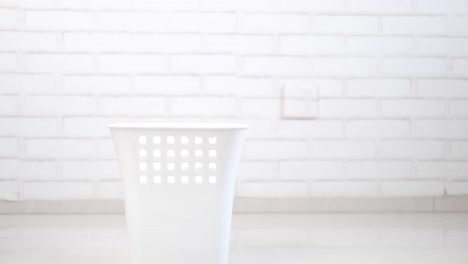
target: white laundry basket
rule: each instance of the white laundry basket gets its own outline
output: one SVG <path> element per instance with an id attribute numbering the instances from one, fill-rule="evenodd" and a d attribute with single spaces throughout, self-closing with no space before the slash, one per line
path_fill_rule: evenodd
<path id="1" fill-rule="evenodd" d="M 131 264 L 226 264 L 228 259 L 230 229 L 235 182 L 235 169 L 240 156 L 246 125 L 242 124 L 212 123 L 126 123 L 109 126 L 113 139 L 124 184 L 126 217 L 130 241 Z"/>

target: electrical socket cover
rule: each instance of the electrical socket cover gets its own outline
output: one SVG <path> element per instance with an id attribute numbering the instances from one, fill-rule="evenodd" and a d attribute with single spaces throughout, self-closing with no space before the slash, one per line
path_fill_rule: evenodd
<path id="1" fill-rule="evenodd" d="M 318 118 L 318 109 L 319 89 L 319 85 L 307 86 L 298 86 L 284 85 L 282 91 L 282 118 L 287 119 L 314 119 Z"/>

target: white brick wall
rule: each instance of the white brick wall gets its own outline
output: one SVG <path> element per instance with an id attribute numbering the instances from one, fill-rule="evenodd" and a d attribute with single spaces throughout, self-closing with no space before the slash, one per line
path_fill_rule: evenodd
<path id="1" fill-rule="evenodd" d="M 94 147 L 93 141 L 89 139 L 67 139 L 55 138 L 53 139 L 27 139 L 25 143 L 26 151 L 26 156 L 33 158 L 42 159 L 50 158 L 55 159 L 65 158 L 78 159 L 84 159 L 95 156 Z"/>
<path id="2" fill-rule="evenodd" d="M 88 54 L 49 54 L 41 53 L 35 54 L 25 54 L 23 58 L 24 62 L 24 67 L 26 72 L 41 73 L 90 73 L 94 71 L 93 57 Z"/>
<path id="3" fill-rule="evenodd" d="M 250 125 L 239 171 L 237 195 L 259 197 L 460 195 L 468 192 L 468 0 L 398 0 L 386 1 L 364 0 L 113 0 L 51 0 L 33 1 L 9 0 L 0 2 L 0 199 L 117 199 L 123 195 L 107 123 L 126 121 L 186 120 L 243 121 Z"/>
<path id="4" fill-rule="evenodd" d="M 173 55 L 171 59 L 171 66 L 172 70 L 176 73 L 201 74 L 212 74 L 231 73 L 231 74 L 236 72 L 237 61 L 235 56 L 231 55 L 219 55 L 215 54 L 209 55 L 203 55 L 182 54 L 178 55 Z"/>
<path id="5" fill-rule="evenodd" d="M 120 74 L 124 74 L 135 73 L 139 74 L 150 73 L 164 73 L 168 71 L 168 60 L 167 56 L 156 54 L 101 54 L 98 59 L 99 69 L 99 73 Z"/>
<path id="6" fill-rule="evenodd" d="M 415 15 L 407 16 L 387 16 L 383 17 L 382 22 L 382 28 L 384 33 L 394 34 L 417 35 L 423 35 L 442 34 L 446 33 L 447 27 L 447 18 L 442 16 L 427 16 L 421 15 L 419 16 Z"/>
<path id="7" fill-rule="evenodd" d="M 8 72 L 9 71 L 14 71 L 18 70 L 18 65 L 19 65 L 18 61 L 18 57 L 16 54 L 12 54 L 4 53 L 5 54 L 0 54 L 0 71 Z"/>
<path id="8" fill-rule="evenodd" d="M 412 0 L 403 0 L 385 1 L 363 0 L 350 0 L 348 3 L 350 10 L 357 12 L 374 13 L 378 12 L 389 13 L 403 13 L 411 11 L 412 4 Z"/>

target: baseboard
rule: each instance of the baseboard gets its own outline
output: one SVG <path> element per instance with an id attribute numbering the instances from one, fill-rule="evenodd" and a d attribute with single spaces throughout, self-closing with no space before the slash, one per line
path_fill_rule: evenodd
<path id="1" fill-rule="evenodd" d="M 302 198 L 237 198 L 234 207 L 234 211 L 240 213 L 254 213 L 258 212 L 267 213 L 404 213 L 415 212 L 419 213 L 468 212 L 468 196 L 454 196 L 450 197 L 354 197 L 350 198 L 346 197 L 324 197 Z"/>
<path id="2" fill-rule="evenodd" d="M 411 212 L 424 213 L 468 213 L 468 196 L 445 196 L 443 197 L 366 197 L 365 198 L 329 197 L 293 198 L 263 198 L 241 197 L 235 198 L 233 213 L 407 213 Z M 122 200 L 77 200 L 57 201 L 35 200 L 25 200 L 21 201 L 0 201 L 0 214 L 120 214 L 124 213 L 124 204 Z"/>

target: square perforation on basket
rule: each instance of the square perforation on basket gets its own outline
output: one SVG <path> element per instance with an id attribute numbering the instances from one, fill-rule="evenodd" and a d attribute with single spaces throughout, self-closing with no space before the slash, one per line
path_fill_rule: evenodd
<path id="1" fill-rule="evenodd" d="M 172 185 L 179 184 L 183 185 L 192 184 L 215 184 L 218 180 L 218 163 L 217 158 L 218 154 L 217 149 L 218 138 L 215 136 L 203 136 L 199 135 L 193 136 L 158 136 L 138 136 L 137 140 L 139 145 L 138 154 L 138 167 L 139 183 L 144 184 L 168 184 Z"/>

